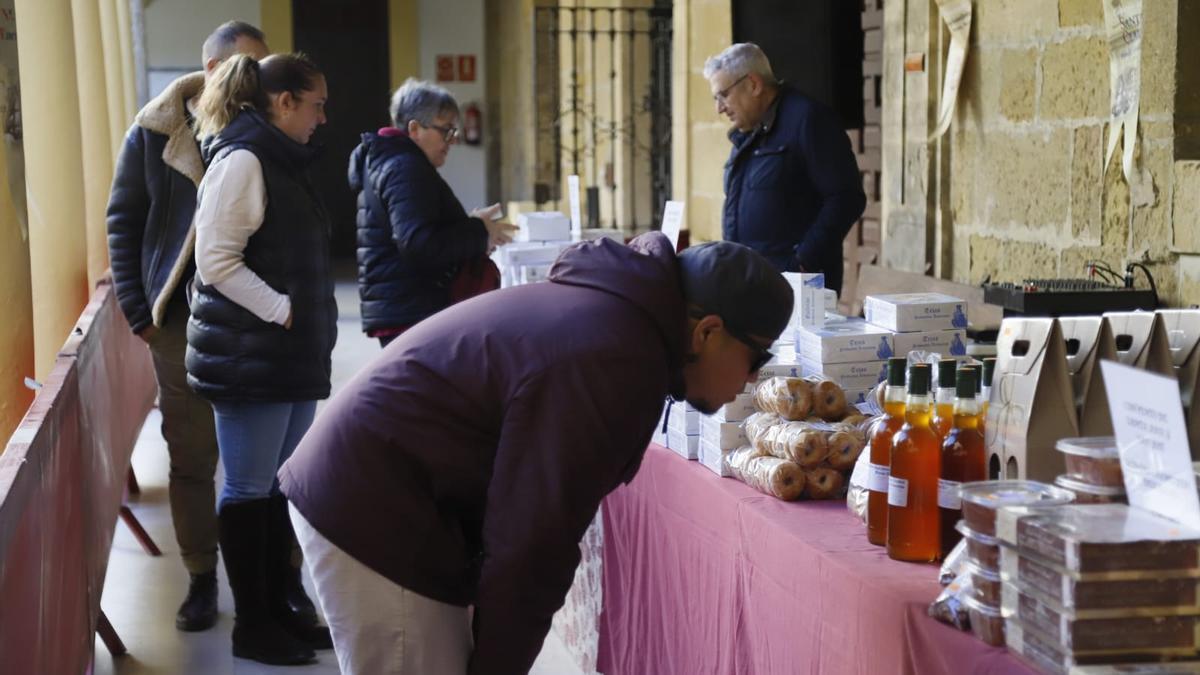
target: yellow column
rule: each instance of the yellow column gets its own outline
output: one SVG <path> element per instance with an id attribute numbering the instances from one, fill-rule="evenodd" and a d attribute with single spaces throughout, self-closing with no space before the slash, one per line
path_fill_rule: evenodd
<path id="1" fill-rule="evenodd" d="M 19 39 L 18 44 L 22 100 L 30 240 L 30 278 L 34 291 L 32 305 L 36 376 L 40 379 L 48 374 L 58 352 L 88 299 L 85 243 L 83 235 L 84 208 L 82 158 L 73 25 L 70 0 L 15 0 Z"/>
<path id="2" fill-rule="evenodd" d="M 396 89 L 409 77 L 420 77 L 420 56 L 419 11 L 418 0 L 388 0 L 390 71 L 392 90 Z"/>
<path id="3" fill-rule="evenodd" d="M 260 28 L 265 33 L 269 49 L 275 53 L 289 53 L 294 51 L 292 0 L 261 0 L 261 18 L 262 24 Z"/>
<path id="4" fill-rule="evenodd" d="M 136 94 L 136 78 L 134 72 L 132 29 L 129 0 L 112 0 L 116 7 L 116 16 L 118 24 L 124 103 L 127 119 L 132 120 L 139 110 Z"/>
<path id="5" fill-rule="evenodd" d="M 111 135 L 112 154 L 114 158 L 118 156 L 126 132 L 134 118 L 126 111 L 124 91 L 122 59 L 116 7 L 113 0 L 93 0 L 98 6 L 101 23 L 105 78 L 108 90 L 106 98 Z"/>
<path id="6" fill-rule="evenodd" d="M 20 222 L 14 207 L 8 172 L 9 162 L 15 162 L 19 172 L 24 164 L 20 152 L 10 155 L 15 149 L 12 142 L 5 139 L 0 142 L 0 307 L 4 307 L 4 320 L 0 322 L 0 442 L 5 441 L 16 427 L 32 400 L 33 393 L 24 386 L 24 378 L 34 374 L 34 355 L 28 239 L 22 233 Z M 8 82 L 4 82 L 0 91 L 6 90 Z M 11 75 L 15 80 L 17 73 L 12 71 Z M 24 190 L 24 185 L 20 184 L 17 189 Z"/>
<path id="7" fill-rule="evenodd" d="M 111 128 L 109 124 L 106 79 L 104 67 L 100 12 L 95 0 L 71 0 L 74 27 L 82 145 L 86 225 L 87 272 L 89 288 L 93 288 L 108 266 L 108 253 L 106 237 L 105 214 L 112 179 L 114 162 L 111 143 Z"/>

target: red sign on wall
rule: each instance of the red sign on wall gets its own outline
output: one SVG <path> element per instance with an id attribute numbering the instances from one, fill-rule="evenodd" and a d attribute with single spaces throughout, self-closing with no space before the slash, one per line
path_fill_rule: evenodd
<path id="1" fill-rule="evenodd" d="M 457 72 L 458 80 L 462 82 L 474 82 L 476 79 L 476 55 L 459 55 L 457 58 Z"/>
<path id="2" fill-rule="evenodd" d="M 455 57 L 452 55 L 436 55 L 436 80 L 439 82 L 450 82 L 455 80 Z"/>

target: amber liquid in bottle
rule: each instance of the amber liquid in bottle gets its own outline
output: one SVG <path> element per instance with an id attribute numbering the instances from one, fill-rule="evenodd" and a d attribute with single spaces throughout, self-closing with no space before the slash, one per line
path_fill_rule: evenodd
<path id="1" fill-rule="evenodd" d="M 958 488 L 964 483 L 987 480 L 987 466 L 984 434 L 980 406 L 973 393 L 975 386 L 974 377 L 970 377 L 971 381 L 959 389 L 955 407 L 953 428 L 942 445 L 941 464 L 941 479 L 939 483 L 939 505 L 941 536 L 941 550 L 944 557 L 956 545 L 961 537 L 954 527 L 962 516 L 961 501 L 958 495 Z M 969 388 L 972 394 L 966 395 Z"/>
<path id="2" fill-rule="evenodd" d="M 921 375 L 915 367 L 909 376 L 909 395 L 906 402 L 905 423 L 893 440 L 889 480 L 887 550 L 889 557 L 897 560 L 915 562 L 929 562 L 938 560 L 940 553 L 940 525 L 937 501 L 940 470 L 940 442 L 930 425 L 933 405 L 928 389 L 930 381 L 928 368 Z"/>
<path id="3" fill-rule="evenodd" d="M 884 414 L 873 427 L 870 442 L 867 519 L 869 543 L 883 547 L 887 542 L 887 529 L 888 507 L 887 498 L 889 470 L 893 437 L 904 423 L 905 398 L 905 381 L 907 362 L 906 357 L 894 357 L 888 361 L 888 385 L 885 391 Z"/>
<path id="4" fill-rule="evenodd" d="M 888 480 L 893 436 L 899 431 L 905 420 L 905 395 L 903 386 L 888 386 L 884 406 L 885 414 L 874 426 L 870 442 L 870 466 L 868 506 L 868 539 L 870 543 L 881 546 L 887 544 L 888 508 Z"/>
<path id="5" fill-rule="evenodd" d="M 954 408 L 956 399 L 957 361 L 950 359 L 943 359 L 937 363 L 937 370 L 938 386 L 935 398 L 935 409 L 931 424 L 939 440 L 939 444 L 943 442 L 953 425 Z"/>

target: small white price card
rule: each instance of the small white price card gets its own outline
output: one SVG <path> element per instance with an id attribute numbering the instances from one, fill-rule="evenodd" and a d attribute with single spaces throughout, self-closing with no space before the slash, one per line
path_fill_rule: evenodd
<path id="1" fill-rule="evenodd" d="M 577 241 L 581 236 L 582 228 L 581 211 L 580 188 L 580 179 L 578 175 L 570 175 L 567 177 L 568 185 L 568 193 L 571 227 L 572 239 Z"/>
<path id="2" fill-rule="evenodd" d="M 663 216 L 661 230 L 669 239 L 674 249 L 678 249 L 680 232 L 682 227 L 685 204 L 681 201 L 667 201 L 664 206 Z"/>
<path id="3" fill-rule="evenodd" d="M 1129 504 L 1134 507 L 1149 510 L 1194 529 L 1200 529 L 1200 499 L 1193 470 L 1178 384 L 1174 379 L 1106 360 L 1101 363 Z"/>

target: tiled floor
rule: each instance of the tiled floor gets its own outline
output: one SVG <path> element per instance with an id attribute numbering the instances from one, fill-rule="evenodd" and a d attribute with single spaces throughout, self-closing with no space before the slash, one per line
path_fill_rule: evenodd
<path id="1" fill-rule="evenodd" d="M 174 628 L 174 614 L 186 588 L 187 576 L 179 560 L 170 519 L 166 492 L 167 458 L 164 440 L 158 430 L 160 419 L 156 410 L 147 421 L 133 456 L 133 463 L 143 493 L 130 502 L 135 513 L 162 550 L 163 556 L 155 559 L 145 554 L 124 525 L 118 522 L 101 607 L 129 649 L 129 655 L 113 659 L 99 639 L 96 643 L 94 672 L 98 675 L 203 675 L 289 673 L 312 675 L 334 674 L 339 672 L 332 652 L 321 652 L 318 664 L 296 668 L 277 668 L 233 658 L 230 651 L 230 632 L 232 628 L 232 599 L 221 568 L 220 620 L 215 628 L 201 633 L 183 633 Z M 333 360 L 335 390 L 380 351 L 377 342 L 366 338 L 360 333 L 356 289 L 352 282 L 343 282 L 337 287 L 340 310 L 339 339 Z M 579 669 L 573 664 L 561 643 L 551 632 L 532 671 L 534 675 L 579 675 Z"/>

